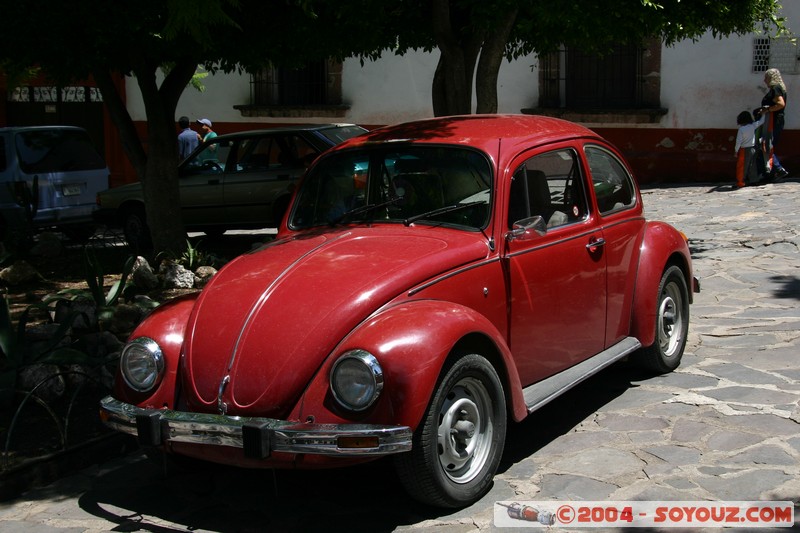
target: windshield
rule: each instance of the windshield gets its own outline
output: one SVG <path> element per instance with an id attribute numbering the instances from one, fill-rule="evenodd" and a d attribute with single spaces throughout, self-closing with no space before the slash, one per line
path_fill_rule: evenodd
<path id="1" fill-rule="evenodd" d="M 88 134 L 82 130 L 60 129 L 41 129 L 20 132 L 16 137 L 16 147 L 19 158 L 20 168 L 27 174 L 90 170 L 102 169 L 106 166 L 105 162 L 92 145 Z"/>
<path id="2" fill-rule="evenodd" d="M 336 152 L 324 158 L 306 177 L 298 194 L 289 223 L 292 229 L 356 222 L 428 223 L 453 225 L 475 230 L 485 228 L 490 212 L 491 171 L 487 158 L 479 152 L 462 147 L 424 146 L 398 147 Z"/>

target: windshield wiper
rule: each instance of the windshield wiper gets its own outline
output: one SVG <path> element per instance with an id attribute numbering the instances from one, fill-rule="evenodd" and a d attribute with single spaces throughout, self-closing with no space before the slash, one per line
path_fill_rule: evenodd
<path id="1" fill-rule="evenodd" d="M 483 201 L 476 201 L 462 204 L 458 204 L 442 207 L 406 218 L 403 222 L 405 226 L 407 226 L 416 221 L 422 219 L 435 217 L 440 215 L 457 211 L 479 205 L 488 205 Z"/>
<path id="2" fill-rule="evenodd" d="M 391 205 L 395 204 L 403 200 L 403 197 L 395 197 L 377 204 L 367 204 L 350 210 L 344 213 L 330 222 L 331 227 L 347 222 L 353 217 L 357 215 L 369 212 Z"/>

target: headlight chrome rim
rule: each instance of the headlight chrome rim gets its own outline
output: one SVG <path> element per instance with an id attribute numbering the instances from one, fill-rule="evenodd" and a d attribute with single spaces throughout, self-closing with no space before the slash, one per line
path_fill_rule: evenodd
<path id="1" fill-rule="evenodd" d="M 358 349 L 345 352 L 334 364 L 329 375 L 330 389 L 336 401 L 347 410 L 354 412 L 362 412 L 372 406 L 381 394 L 384 383 L 383 371 L 377 359 L 370 352 Z M 351 377 L 355 374 L 360 381 L 342 381 L 343 372 L 349 372 Z M 342 386 L 349 386 L 349 391 Z"/>
<path id="2" fill-rule="evenodd" d="M 127 343 L 123 349 L 120 358 L 120 368 L 121 374 L 127 386 L 138 392 L 149 392 L 159 385 L 163 377 L 165 367 L 163 352 L 156 341 L 147 337 L 139 337 Z M 133 360 L 134 356 L 138 359 Z"/>

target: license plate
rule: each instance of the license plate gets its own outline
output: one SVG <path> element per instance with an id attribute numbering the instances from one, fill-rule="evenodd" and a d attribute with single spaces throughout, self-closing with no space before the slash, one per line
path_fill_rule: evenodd
<path id="1" fill-rule="evenodd" d="M 81 192 L 81 186 L 77 184 L 62 185 L 62 192 L 64 196 L 70 196 L 79 195 Z"/>

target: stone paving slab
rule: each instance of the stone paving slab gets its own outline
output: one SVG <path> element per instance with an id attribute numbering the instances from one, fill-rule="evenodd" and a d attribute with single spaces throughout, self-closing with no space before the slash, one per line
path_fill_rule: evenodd
<path id="1" fill-rule="evenodd" d="M 800 208 L 800 181 L 790 180 L 767 186 L 735 190 L 726 185 L 661 186 L 642 191 L 648 218 L 668 221 L 687 234 L 703 290 L 694 300 L 689 341 L 681 367 L 671 375 L 648 377 L 622 364 L 604 371 L 509 429 L 506 451 L 491 492 L 474 506 L 454 512 L 435 511 L 413 503 L 397 486 L 386 461 L 344 471 L 272 473 L 234 470 L 210 466 L 163 476 L 157 467 L 137 454 L 89 469 L 0 506 L 0 528 L 5 532 L 200 531 L 430 531 L 450 533 L 480 531 L 531 531 L 526 528 L 495 528 L 493 507 L 496 501 L 577 500 L 615 500 L 800 501 Z"/>

